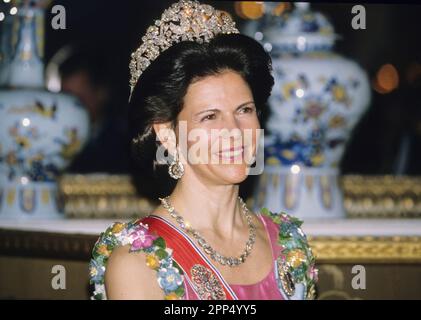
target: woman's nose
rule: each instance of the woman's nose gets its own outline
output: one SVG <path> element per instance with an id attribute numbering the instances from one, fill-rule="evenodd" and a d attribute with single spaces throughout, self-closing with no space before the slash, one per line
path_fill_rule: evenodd
<path id="1" fill-rule="evenodd" d="M 229 130 L 237 129 L 240 130 L 240 124 L 239 122 L 234 115 L 231 114 L 226 116 L 223 123 L 224 128 L 228 129 Z"/>
<path id="2" fill-rule="evenodd" d="M 230 116 L 224 123 L 223 128 L 221 128 L 220 137 L 225 141 L 230 141 L 233 143 L 237 141 L 242 139 L 242 134 L 239 123 L 238 122 L 235 118 Z"/>

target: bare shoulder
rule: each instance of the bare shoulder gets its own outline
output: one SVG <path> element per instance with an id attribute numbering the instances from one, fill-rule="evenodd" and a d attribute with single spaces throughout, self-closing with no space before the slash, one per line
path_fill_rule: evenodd
<path id="1" fill-rule="evenodd" d="M 131 299 L 148 300 L 163 299 L 164 295 L 163 290 L 158 286 L 156 271 L 148 267 L 146 263 L 146 254 L 143 252 L 129 252 L 130 245 L 116 247 L 109 258 L 105 274 L 105 285 L 108 299 Z"/>

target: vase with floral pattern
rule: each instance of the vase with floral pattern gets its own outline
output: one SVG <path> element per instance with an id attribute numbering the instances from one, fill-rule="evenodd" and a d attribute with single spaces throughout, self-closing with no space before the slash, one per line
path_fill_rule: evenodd
<path id="1" fill-rule="evenodd" d="M 14 34 L 2 34 L 2 42 L 13 48 L 13 55 L 2 64 L 2 87 L 0 91 L 0 219 L 64 218 L 63 205 L 58 192 L 56 180 L 60 174 L 83 147 L 88 138 L 89 128 L 89 116 L 86 110 L 74 96 L 49 92 L 44 89 L 43 40 L 44 14 L 41 1 L 21 2 L 16 15 L 6 17 L 8 25 L 14 27 L 3 29 Z"/>
<path id="2" fill-rule="evenodd" d="M 371 95 L 369 82 L 365 71 L 356 63 L 333 52 L 333 46 L 337 36 L 332 25 L 324 15 L 310 10 L 308 3 L 296 3 L 295 8 L 279 15 L 273 14 L 271 9 L 276 3 L 265 4 L 268 10 L 259 23 L 253 22 L 246 32 L 260 41 L 272 57 L 275 83 L 269 102 L 271 113 L 267 125 L 269 133 L 265 135 L 265 169 L 259 180 L 254 198 L 255 208 L 265 206 L 276 212 L 285 211 L 301 218 L 336 218 L 345 216 L 342 192 L 338 184 L 339 166 L 344 151 L 353 129 L 368 107 Z"/>

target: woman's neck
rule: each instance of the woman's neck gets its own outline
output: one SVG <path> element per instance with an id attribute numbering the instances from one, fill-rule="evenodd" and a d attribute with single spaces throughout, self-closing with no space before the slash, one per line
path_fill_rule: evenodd
<path id="1" fill-rule="evenodd" d="M 199 180 L 185 179 L 181 179 L 177 184 L 169 199 L 171 204 L 179 214 L 183 217 L 185 221 L 189 222 L 192 228 L 198 231 L 206 231 L 222 235 L 223 237 L 232 238 L 235 230 L 242 229 L 247 226 L 246 221 L 242 214 L 242 210 L 238 199 L 239 185 L 213 185 L 203 183 Z"/>

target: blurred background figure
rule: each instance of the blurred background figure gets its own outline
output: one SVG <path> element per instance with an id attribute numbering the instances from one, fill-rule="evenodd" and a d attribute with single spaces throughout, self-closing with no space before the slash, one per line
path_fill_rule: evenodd
<path id="1" fill-rule="evenodd" d="M 75 159 L 67 171 L 75 173 L 101 172 L 114 173 L 128 172 L 128 154 L 127 147 L 128 139 L 126 129 L 127 120 L 124 106 L 118 109 L 113 98 L 113 90 L 109 68 L 110 58 L 100 54 L 101 49 L 82 44 L 76 44 L 71 46 L 66 46 L 61 49 L 53 56 L 47 69 L 47 82 L 50 90 L 61 90 L 78 97 L 89 113 L 90 117 L 90 138 L 85 148 Z"/>

